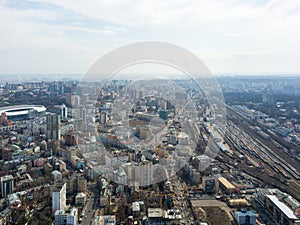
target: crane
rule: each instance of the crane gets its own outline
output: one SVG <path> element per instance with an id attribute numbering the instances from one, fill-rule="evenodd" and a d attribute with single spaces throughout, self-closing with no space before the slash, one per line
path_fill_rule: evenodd
<path id="1" fill-rule="evenodd" d="M 154 194 L 154 196 L 159 197 L 160 197 L 160 202 L 159 200 L 160 206 L 161 210 L 163 208 L 162 204 L 163 205 L 162 201 L 162 197 L 167 196 L 172 196 L 172 194 L 162 193 L 158 194 Z"/>

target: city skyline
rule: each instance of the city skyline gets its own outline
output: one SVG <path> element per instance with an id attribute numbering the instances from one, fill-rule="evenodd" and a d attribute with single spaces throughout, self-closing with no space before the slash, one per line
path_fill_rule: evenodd
<path id="1" fill-rule="evenodd" d="M 250 225 L 261 224 L 299 224 L 300 220 L 300 166 L 300 92 L 299 88 L 300 78 L 248 78 L 224 77 L 218 79 L 224 97 L 217 96 L 218 89 L 212 89 L 213 85 L 205 84 L 210 89 L 202 89 L 192 80 L 176 80 L 172 82 L 161 80 L 134 81 L 109 79 L 103 86 L 94 82 L 78 82 L 73 80 L 8 82 L 1 88 L 0 115 L 0 157 L 1 199 L 0 224 L 54 225 L 102 224 L 143 224 L 147 225 L 162 224 L 190 225 L 201 224 L 221 225 L 238 224 L 243 225 L 247 217 Z M 23 211 L 28 207 L 28 215 Z"/>

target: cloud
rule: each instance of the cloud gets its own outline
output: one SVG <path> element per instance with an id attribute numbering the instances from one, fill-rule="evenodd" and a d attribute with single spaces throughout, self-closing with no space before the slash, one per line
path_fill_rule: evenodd
<path id="1" fill-rule="evenodd" d="M 88 28 L 80 26 L 58 26 L 57 29 L 60 30 L 71 31 L 75 31 L 91 33 L 105 35 L 114 35 L 121 31 L 126 30 L 124 29 L 120 29 L 112 27 L 106 26 L 102 29 L 96 29 Z"/>
<path id="2" fill-rule="evenodd" d="M 82 55 L 88 55 L 88 59 L 99 56 L 112 48 L 135 41 L 154 40 L 172 42 L 204 55 L 216 71 L 229 70 L 246 70 L 251 71 L 254 63 L 267 57 L 271 58 L 261 68 L 265 70 L 272 67 L 272 63 L 280 60 L 280 55 L 285 56 L 290 70 L 300 71 L 296 58 L 300 56 L 300 1 L 296 0 L 209 0 L 137 0 L 85 0 L 0 0 L 0 19 L 5 22 L 0 23 L 0 60 L 2 54 L 14 56 L 15 52 L 25 52 L 32 55 L 37 51 L 44 51 L 50 60 L 54 61 L 55 55 L 59 53 L 65 65 L 65 70 L 70 71 L 74 61 L 87 65 L 87 59 L 82 59 Z M 74 55 L 72 59 L 68 58 L 71 51 Z M 284 66 L 276 65 L 279 69 L 284 69 Z"/>

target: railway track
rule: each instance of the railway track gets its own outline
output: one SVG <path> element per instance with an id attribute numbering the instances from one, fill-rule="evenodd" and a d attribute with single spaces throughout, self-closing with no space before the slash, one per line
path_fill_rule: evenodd
<path id="1" fill-rule="evenodd" d="M 233 118 L 232 123 L 239 123 L 235 124 L 245 128 L 247 135 L 241 135 L 240 142 L 241 148 L 247 151 L 252 155 L 253 155 L 257 158 L 260 158 L 263 162 L 267 164 L 272 168 L 275 173 L 280 173 L 287 179 L 291 179 L 291 177 L 297 180 L 300 180 L 300 174 L 294 166 L 293 166 L 263 143 L 259 139 L 258 135 L 252 129 L 251 131 L 249 127 L 245 127 L 245 124 L 241 124 L 237 118 L 243 116 L 240 115 L 231 108 L 229 108 L 229 119 Z M 255 136 L 258 137 L 254 140 L 251 136 Z M 232 138 L 228 138 L 229 140 Z"/>

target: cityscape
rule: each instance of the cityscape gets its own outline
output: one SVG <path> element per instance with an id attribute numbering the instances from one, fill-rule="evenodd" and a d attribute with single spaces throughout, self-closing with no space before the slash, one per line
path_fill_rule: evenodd
<path id="1" fill-rule="evenodd" d="M 0 0 L 0 225 L 300 225 L 300 0 Z"/>
<path id="2" fill-rule="evenodd" d="M 118 80 L 106 81 L 104 85 L 94 84 L 72 80 L 3 82 L 1 86 L 1 130 L 1 224 L 184 224 L 250 224 L 271 224 L 294 225 L 300 224 L 300 147 L 299 78 L 265 77 L 217 77 L 224 96 L 226 111 L 226 123 L 215 123 L 215 116 L 206 98 L 196 85 L 187 80 L 174 80 L 177 88 L 161 81 L 152 83 L 129 80 Z"/>

